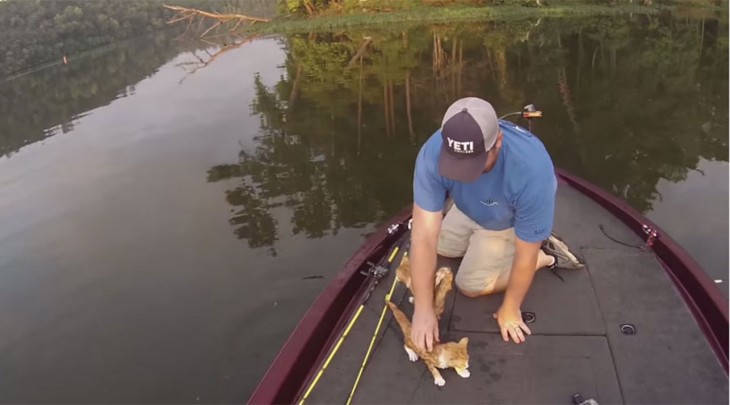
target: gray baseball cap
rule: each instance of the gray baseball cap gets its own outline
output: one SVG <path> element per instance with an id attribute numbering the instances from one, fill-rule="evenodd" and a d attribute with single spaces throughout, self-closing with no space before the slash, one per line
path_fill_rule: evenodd
<path id="1" fill-rule="evenodd" d="M 498 119 L 495 111 L 491 104 L 482 99 L 474 97 L 468 97 L 457 100 L 447 110 L 442 121 L 441 133 L 443 141 L 439 159 L 439 171 L 441 175 L 450 179 L 462 182 L 472 182 L 478 179 L 483 172 L 487 157 L 487 151 L 495 144 L 499 130 Z"/>

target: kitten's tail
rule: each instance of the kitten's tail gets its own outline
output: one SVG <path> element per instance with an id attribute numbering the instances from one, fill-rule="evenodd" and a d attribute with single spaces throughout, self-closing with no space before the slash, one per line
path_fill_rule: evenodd
<path id="1" fill-rule="evenodd" d="M 435 302 L 443 302 L 447 294 L 452 290 L 453 282 L 453 274 L 450 269 L 446 267 L 442 267 L 437 271 L 436 275 L 437 285 Z"/>
<path id="2" fill-rule="evenodd" d="M 386 297 L 385 301 L 393 313 L 395 318 L 402 330 L 405 336 L 410 336 L 411 330 L 411 324 L 407 317 L 394 303 L 390 301 L 388 297 Z"/>
<path id="3" fill-rule="evenodd" d="M 452 289 L 453 281 L 453 273 L 447 267 L 442 267 L 437 272 L 437 279 L 441 279 L 440 280 L 436 288 L 434 299 L 434 309 L 439 320 L 445 308 L 446 301 L 446 297 Z"/>

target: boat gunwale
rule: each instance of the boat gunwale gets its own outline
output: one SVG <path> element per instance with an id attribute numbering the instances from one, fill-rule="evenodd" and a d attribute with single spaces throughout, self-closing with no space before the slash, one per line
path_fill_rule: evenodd
<path id="1" fill-rule="evenodd" d="M 385 247 L 396 239 L 388 233 L 388 227 L 397 223 L 402 224 L 410 218 L 412 210 L 409 206 L 385 223 L 373 234 L 364 243 L 347 262 L 338 275 L 315 301 L 290 336 L 262 379 L 247 403 L 254 404 L 293 403 L 298 399 L 306 383 L 316 372 L 316 365 L 320 364 L 353 310 L 357 301 L 365 291 L 362 287 L 368 278 L 359 275 L 359 270 L 377 254 L 385 254 Z M 605 208 L 620 221 L 644 240 L 644 224 L 657 230 L 659 236 L 653 243 L 652 250 L 678 290 L 727 375 L 728 371 L 728 308 L 725 304 L 726 300 L 719 289 L 696 261 L 675 241 L 659 227 L 625 201 L 594 184 L 562 169 L 555 169 L 560 182 L 568 185 Z M 298 362 L 315 337 L 321 346 L 308 356 L 305 363 Z M 327 337 L 317 331 L 316 326 L 324 324 L 325 318 L 330 318 Z M 341 309 L 333 322 L 331 314 L 334 306 Z M 349 297 L 342 297 L 347 284 L 347 292 L 360 292 Z M 359 279 L 359 285 L 351 284 Z"/>
<path id="2" fill-rule="evenodd" d="M 374 258 L 384 255 L 387 248 L 405 232 L 405 222 L 411 217 L 411 208 L 407 207 L 379 226 L 350 258 L 309 308 L 284 344 L 248 401 L 251 404 L 268 404 L 293 403 L 301 393 L 303 386 L 311 377 L 313 371 L 325 355 L 342 326 L 343 322 L 355 308 L 357 302 L 364 292 L 363 286 L 369 279 L 360 273 L 369 261 L 377 262 Z M 392 224 L 403 224 L 396 232 L 391 231 Z"/>

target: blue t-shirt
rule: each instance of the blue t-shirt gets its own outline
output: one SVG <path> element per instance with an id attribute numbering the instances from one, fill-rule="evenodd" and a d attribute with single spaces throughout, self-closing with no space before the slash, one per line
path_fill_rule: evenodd
<path id="1" fill-rule="evenodd" d="M 424 210 L 434 212 L 443 211 L 447 193 L 463 213 L 486 229 L 493 230 L 502 230 L 514 227 L 517 237 L 526 242 L 536 242 L 547 239 L 553 226 L 557 181 L 552 161 L 541 141 L 528 131 L 508 121 L 500 121 L 500 128 L 504 135 L 502 145 L 495 167 L 472 183 L 461 183 L 439 175 L 438 163 L 442 142 L 440 130 L 433 134 L 421 148 L 416 161 L 413 186 L 415 203 Z"/>

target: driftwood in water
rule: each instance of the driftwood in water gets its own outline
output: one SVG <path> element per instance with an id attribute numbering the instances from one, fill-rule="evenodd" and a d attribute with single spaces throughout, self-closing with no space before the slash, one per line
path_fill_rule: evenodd
<path id="1" fill-rule="evenodd" d="M 354 66 L 355 62 L 356 62 L 365 55 L 365 51 L 366 52 L 369 45 L 372 41 L 372 37 L 366 36 L 362 38 L 365 40 L 357 52 L 350 60 L 347 65 L 347 68 Z"/>
<path id="2" fill-rule="evenodd" d="M 204 59 L 197 55 L 195 51 L 190 52 L 197 58 L 197 62 L 182 62 L 175 65 L 182 67 L 186 70 L 186 74 L 177 82 L 180 84 L 189 76 L 206 67 L 215 61 L 221 55 L 233 49 L 239 48 L 245 44 L 249 43 L 258 37 L 256 34 L 242 40 L 241 41 L 224 44 L 219 50 L 212 54 L 208 50 L 204 50 L 210 59 Z M 208 42 L 207 40 L 203 39 L 203 41 Z"/>
<path id="3" fill-rule="evenodd" d="M 166 23 L 171 24 L 183 21 L 188 21 L 188 25 L 185 32 L 190 28 L 195 19 L 200 18 L 200 24 L 205 20 L 212 20 L 216 22 L 203 32 L 200 36 L 203 37 L 211 31 L 229 23 L 235 23 L 229 31 L 233 33 L 242 23 L 247 22 L 251 24 L 258 22 L 269 22 L 270 20 L 265 18 L 248 16 L 240 14 L 224 14 L 213 12 L 209 12 L 192 8 L 188 8 L 179 6 L 173 6 L 164 4 L 163 7 L 178 13 Z"/>

